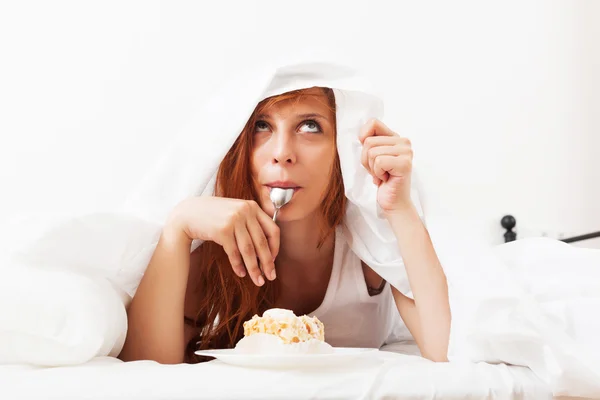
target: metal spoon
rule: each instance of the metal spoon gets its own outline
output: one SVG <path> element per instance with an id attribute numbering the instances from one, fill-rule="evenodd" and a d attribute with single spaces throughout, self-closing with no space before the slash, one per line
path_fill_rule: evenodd
<path id="1" fill-rule="evenodd" d="M 279 209 L 289 202 L 292 198 L 295 189 L 272 188 L 270 192 L 270 200 L 272 201 L 275 211 L 273 217 L 273 221 L 276 221 L 276 217 L 278 213 Z"/>

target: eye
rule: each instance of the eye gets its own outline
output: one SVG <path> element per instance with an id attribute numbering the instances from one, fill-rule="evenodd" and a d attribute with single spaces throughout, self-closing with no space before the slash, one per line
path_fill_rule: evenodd
<path id="1" fill-rule="evenodd" d="M 307 120 L 302 123 L 301 128 L 302 131 L 312 133 L 319 133 L 322 131 L 320 126 L 316 121 L 312 120 Z"/>
<path id="2" fill-rule="evenodd" d="M 264 121 L 257 121 L 255 125 L 255 131 L 258 132 L 268 132 L 269 130 L 270 129 L 268 124 Z"/>

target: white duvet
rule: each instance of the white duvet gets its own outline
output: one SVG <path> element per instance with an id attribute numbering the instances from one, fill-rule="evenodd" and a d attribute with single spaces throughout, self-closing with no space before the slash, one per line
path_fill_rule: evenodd
<path id="1" fill-rule="evenodd" d="M 22 367 L 0 367 L 0 398 L 5 399 L 107 400 L 210 399 L 396 399 L 507 399 L 542 400 L 552 398 L 550 388 L 528 368 L 478 363 L 437 364 L 409 354 L 412 348 L 401 347 L 402 354 L 382 352 L 340 367 L 312 370 L 286 370 L 272 371 L 234 367 L 217 361 L 196 365 L 162 365 L 147 361 L 123 363 L 113 358 L 97 358 L 82 366 L 47 369 L 34 369 Z"/>
<path id="2" fill-rule="evenodd" d="M 382 109 L 378 97 L 362 92 L 363 82 L 346 69 L 320 65 L 294 65 L 283 68 L 263 71 L 257 79 L 246 80 L 242 91 L 235 85 L 236 95 L 215 99 L 204 116 L 201 112 L 187 127 L 165 157 L 132 194 L 123 209 L 66 216 L 36 216 L 3 230 L 0 252 L 0 364 L 27 363 L 42 366 L 79 365 L 102 356 L 119 354 L 127 329 L 124 309 L 139 283 L 158 238 L 165 214 L 185 196 L 210 193 L 216 165 L 234 140 L 257 101 L 266 95 L 314 84 L 337 88 L 340 153 L 345 185 L 350 204 L 345 224 L 354 251 L 399 290 L 409 293 L 405 270 L 391 231 L 379 217 L 375 199 L 376 192 L 366 172 L 359 168 L 356 136 L 366 117 L 381 117 Z M 555 394 L 600 398 L 600 251 L 576 248 L 550 239 L 527 239 L 491 248 L 467 232 L 455 230 L 462 223 L 427 215 L 426 201 L 423 216 L 448 278 L 452 317 L 449 365 L 395 364 L 373 386 L 382 390 L 395 384 L 394 375 L 411 376 L 405 383 L 427 388 L 433 394 L 439 385 L 453 387 L 441 377 L 449 373 L 457 383 L 464 382 L 472 371 L 490 371 L 501 380 L 512 376 L 514 370 L 531 378 L 530 372 Z M 24 371 L 4 366 L 2 376 L 13 388 L 33 377 L 50 394 L 68 390 L 60 382 L 88 383 L 104 374 L 124 388 L 127 374 L 138 380 L 147 373 L 153 395 L 169 397 L 156 386 L 162 375 L 200 392 L 201 380 L 206 374 L 208 387 L 234 373 L 222 366 L 164 367 L 148 363 L 104 366 L 95 364 L 71 368 Z M 199 133 L 207 115 L 222 112 L 226 104 L 228 119 L 223 119 L 224 134 L 209 146 Z M 335 386 L 350 381 L 342 374 L 320 391 L 346 390 Z M 483 388 L 488 381 L 474 372 L 473 387 Z M 508 369 L 476 362 L 515 364 L 526 368 Z M 285 376 L 299 385 L 308 378 L 301 374 Z M 426 381 L 431 371 L 440 371 L 439 380 Z M 279 374 L 266 375 L 255 381 L 279 379 Z M 117 390 L 97 384 L 99 392 Z M 426 374 L 418 377 L 411 375 L 413 370 Z M 415 188 L 415 201 L 423 194 Z M 241 380 L 246 372 L 236 370 Z M 235 100 L 239 107 L 226 103 Z"/>
<path id="3" fill-rule="evenodd" d="M 449 356 L 452 360 L 502 362 L 529 367 L 552 388 L 554 395 L 563 395 L 600 398 L 600 254 L 600 250 L 577 248 L 559 241 L 543 238 L 524 239 L 491 248 L 466 235 L 461 239 L 452 238 L 456 233 L 452 225 L 441 224 L 437 226 L 430 226 L 436 247 L 448 277 L 453 318 Z"/>

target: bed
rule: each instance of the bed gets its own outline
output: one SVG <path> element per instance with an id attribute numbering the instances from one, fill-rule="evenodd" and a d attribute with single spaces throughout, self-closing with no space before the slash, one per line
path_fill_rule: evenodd
<path id="1" fill-rule="evenodd" d="M 553 388 L 545 378 L 545 367 L 535 370 L 536 355 L 526 361 L 534 366 L 529 368 L 515 362 L 495 361 L 496 352 L 485 345 L 487 362 L 466 362 L 434 363 L 420 357 L 417 346 L 412 341 L 392 344 L 348 363 L 331 367 L 285 369 L 275 370 L 239 367 L 227 364 L 217 359 L 199 364 L 162 365 L 151 361 L 123 362 L 114 357 L 94 357 L 76 365 L 56 367 L 36 367 L 22 364 L 0 365 L 0 399 L 101 399 L 106 400 L 123 399 L 292 399 L 552 399 Z M 96 290 L 103 294 L 109 287 L 97 287 L 79 276 L 61 280 L 63 287 L 53 284 L 48 276 L 36 271 L 35 276 L 40 282 L 27 279 L 29 292 L 35 292 L 58 311 L 72 306 L 72 312 L 78 312 L 78 304 L 72 300 L 78 295 L 84 296 Z M 532 346 L 510 348 L 515 338 L 528 339 L 517 330 L 501 332 L 487 344 L 509 338 L 510 346 L 503 349 L 502 355 L 515 356 Z M 97 332 L 98 326 L 92 325 L 104 317 L 94 312 L 92 316 L 77 317 L 79 332 L 71 331 L 83 337 Z M 516 221 L 509 216 L 502 219 L 502 224 L 507 230 L 506 241 L 518 243 L 513 231 Z M 571 383 L 570 391 L 579 384 L 582 375 L 564 376 L 564 382 Z M 586 377 L 587 392 L 600 393 L 592 385 L 593 378 Z M 3 285 L 0 275 L 0 297 L 11 287 Z M 4 345 L 11 345 L 10 337 L 0 335 Z M 114 309 L 106 308 L 105 314 L 115 318 Z M 590 309 L 595 309 L 599 303 L 590 302 L 585 304 Z M 456 254 L 466 254 L 469 250 L 452 249 Z M 499 320 L 503 327 L 512 327 L 510 322 Z M 44 348 L 30 349 L 32 353 L 42 353 Z M 557 271 L 565 269 L 558 264 L 550 267 Z M 588 343 L 596 342 L 596 338 L 590 336 Z M 579 335 L 577 340 L 585 340 L 586 336 Z M 455 235 L 454 230 L 447 230 L 450 236 Z M 540 266 L 547 272 L 548 264 Z M 50 331 L 59 327 L 50 325 Z M 103 333 L 105 342 L 109 335 Z M 582 284 L 578 280 L 573 287 Z M 494 286 L 499 284 L 494 277 Z M 569 364 L 579 368 L 580 364 Z M 471 286 L 467 281 L 464 288 Z M 82 293 L 73 292 L 74 288 Z"/>
<path id="2" fill-rule="evenodd" d="M 511 215 L 505 215 L 500 222 L 501 226 L 507 231 L 503 234 L 505 243 L 511 242 L 517 240 L 517 233 L 512 229 L 515 229 L 517 222 L 515 217 Z M 592 232 L 571 237 L 565 238 L 559 240 L 565 243 L 573 243 L 591 239 L 600 238 L 600 231 Z"/>
<path id="3" fill-rule="evenodd" d="M 22 366 L 0 366 L 0 399 L 100 399 L 104 400 L 123 399 L 289 399 L 533 399 L 538 400 L 552 398 L 549 388 L 527 368 L 502 364 L 450 364 L 430 362 L 416 355 L 418 351 L 413 343 L 400 343 L 347 365 L 315 370 L 285 370 L 273 371 L 235 367 L 216 360 L 200 364 L 162 365 L 147 361 L 125 363 L 110 357 L 96 358 L 82 366 L 53 368 L 37 368 Z"/>

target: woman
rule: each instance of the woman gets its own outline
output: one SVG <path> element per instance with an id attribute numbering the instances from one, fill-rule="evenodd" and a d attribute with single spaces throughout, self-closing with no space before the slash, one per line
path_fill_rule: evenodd
<path id="1" fill-rule="evenodd" d="M 434 361 L 445 361 L 449 341 L 450 314 L 446 279 L 427 233 L 410 198 L 412 152 L 409 141 L 393 132 L 376 119 L 367 123 L 361 132 L 362 164 L 369 172 L 378 188 L 377 200 L 395 234 L 407 271 L 414 299 L 410 299 L 389 285 L 367 265 L 355 256 L 337 232 L 345 214 L 345 195 L 336 143 L 336 115 L 334 94 L 331 89 L 314 87 L 271 97 L 260 102 L 240 135 L 220 165 L 217 175 L 215 195 L 191 198 L 182 202 L 172 211 L 144 276 L 128 310 L 129 329 L 120 358 L 124 360 L 152 359 L 162 363 L 193 362 L 196 349 L 233 347 L 243 334 L 243 322 L 269 308 L 287 308 L 297 313 L 317 315 L 325 324 L 327 342 L 336 346 L 381 347 L 404 322 L 424 356 Z M 276 224 L 271 217 L 275 213 L 268 194 L 273 187 L 294 188 L 292 200 L 279 211 Z M 190 244 L 196 238 L 204 243 L 190 255 Z"/>

